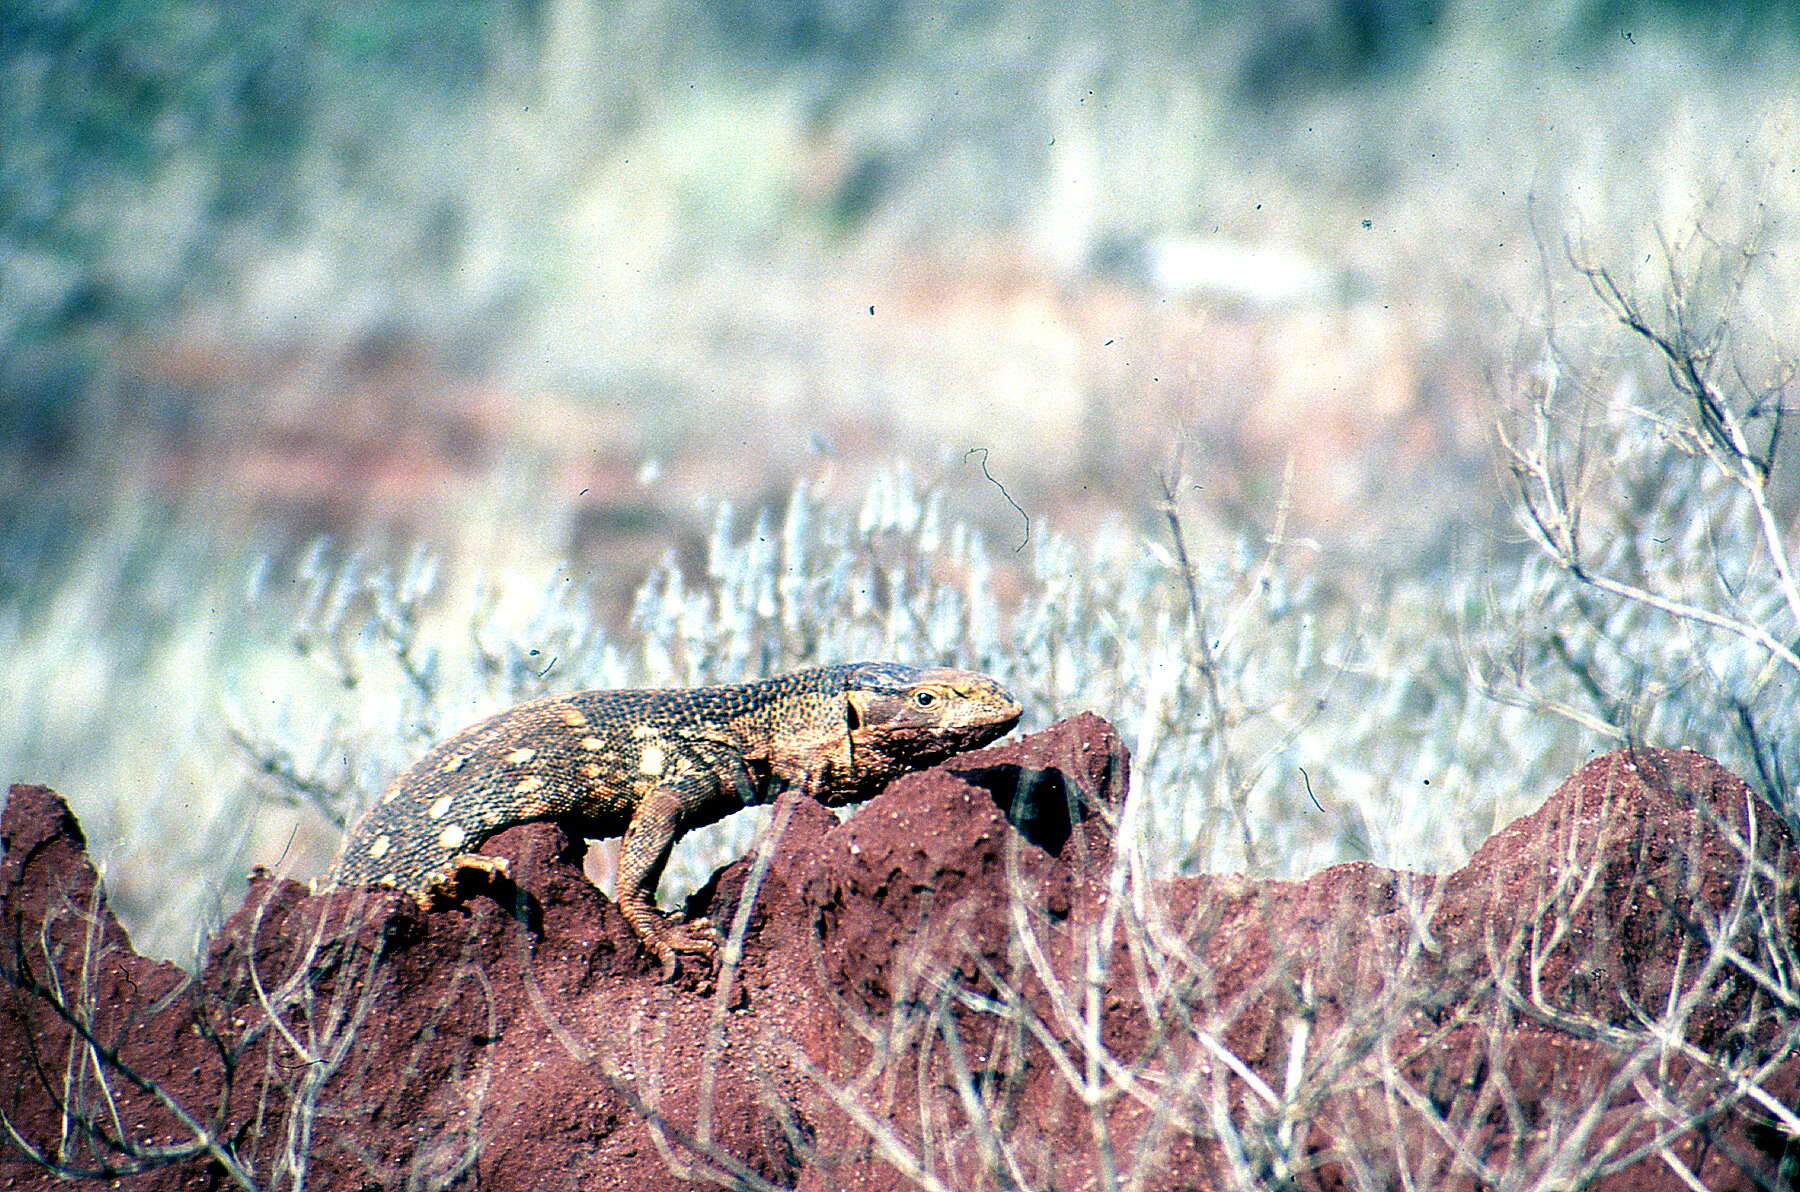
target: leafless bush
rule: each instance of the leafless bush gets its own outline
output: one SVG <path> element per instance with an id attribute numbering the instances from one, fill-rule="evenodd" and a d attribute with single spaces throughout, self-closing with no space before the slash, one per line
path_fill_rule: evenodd
<path id="1" fill-rule="evenodd" d="M 1613 266 L 1595 263 L 1576 245 L 1570 258 L 1602 308 L 1626 336 L 1650 353 L 1645 381 L 1632 369 L 1600 371 L 1551 327 L 1513 417 L 1502 424 L 1501 443 L 1517 485 L 1521 519 L 1540 562 L 1526 568 L 1512 600 L 1512 641 L 1487 657 L 1477 682 L 1498 699 L 1549 710 L 1611 740 L 1696 742 L 1750 775 L 1767 798 L 1792 814 L 1800 741 L 1790 729 L 1800 705 L 1800 591 L 1791 550 L 1793 512 L 1781 500 L 1792 464 L 1783 433 L 1795 363 L 1757 336 L 1750 299 L 1766 260 L 1754 231 L 1732 238 L 1715 237 L 1699 224 L 1682 238 L 1660 240 L 1662 276 L 1654 298 L 1636 293 Z"/>
<path id="2" fill-rule="evenodd" d="M 10 1145 L 29 1160 L 65 1179 L 114 1179 L 205 1156 L 216 1163 L 237 1186 L 254 1192 L 260 1188 L 227 1126 L 227 1108 L 242 1056 L 205 1012 L 195 1012 L 191 1028 L 209 1044 L 220 1068 L 220 1094 L 211 1109 L 191 1108 L 122 1053 L 134 1025 L 166 1013 L 178 1013 L 188 991 L 185 981 L 147 1006 L 123 1011 L 100 990 L 103 976 L 117 961 L 118 942 L 107 938 L 96 883 L 82 905 L 66 897 L 55 899 L 41 923 L 11 925 L 12 952 L 0 973 L 14 1012 L 28 1028 L 19 1033 L 31 1050 L 26 1063 L 35 1080 L 27 1091 L 40 1093 L 56 1108 L 62 1122 L 54 1138 L 31 1138 L 2 1111 L 0 1121 Z"/>
<path id="3" fill-rule="evenodd" d="M 1695 800 L 1695 831 L 1673 843 L 1664 878 L 1601 863 L 1649 847 L 1609 823 L 1597 837 L 1544 840 L 1540 883 L 1460 961 L 1431 930 L 1444 889 L 1427 878 L 1398 889 L 1408 927 L 1352 996 L 1320 954 L 1367 965 L 1372 941 L 1351 931 L 1316 952 L 1277 956 L 1233 993 L 1204 932 L 1165 916 L 1127 812 L 1104 915 L 1052 950 L 1030 890 L 1016 883 L 1006 965 L 945 922 L 925 925 L 917 965 L 886 1017 L 852 1024 L 870 1046 L 867 1067 L 849 1078 L 807 1068 L 826 1100 L 868 1137 L 872 1153 L 918 1188 L 1049 1188 L 1073 1170 L 1107 1190 L 1150 1186 L 1184 1144 L 1221 1186 L 1254 1189 L 1306 1186 L 1326 1172 L 1355 1188 L 1474 1186 L 1529 1190 L 1583 1187 L 1649 1162 L 1695 1190 L 1709 1148 L 1749 1171 L 1763 1170 L 1718 1123 L 1733 1115 L 1784 1140 L 1788 1179 L 1800 1123 L 1775 1080 L 1800 1054 L 1800 975 L 1793 876 L 1771 859 L 1781 823 L 1749 800 L 1728 815 Z M 1555 333 L 1502 440 L 1537 559 L 1525 563 L 1516 592 L 1486 600 L 1509 613 L 1477 649 L 1470 687 L 1621 745 L 1695 741 L 1735 756 L 1765 798 L 1792 815 L 1800 601 L 1777 484 L 1792 365 L 1745 341 L 1741 302 L 1762 255 L 1699 233 L 1665 244 L 1660 301 L 1635 297 L 1613 271 L 1575 256 L 1577 270 L 1610 318 L 1655 355 L 1662 390 L 1581 370 Z M 1187 612 L 1178 704 L 1212 730 L 1213 808 L 1252 793 L 1233 751 L 1258 709 L 1218 651 L 1231 606 L 1211 604 L 1186 547 L 1176 485 L 1166 485 L 1167 523 Z M 1049 1072 L 1088 1124 L 1047 1146 L 1014 1111 L 1023 1086 Z M 1586 1081 L 1544 1084 L 1546 1039 L 1582 1047 Z M 1117 1012 L 1152 1024 L 1146 1041 L 1127 1049 L 1108 1041 Z M 918 1091 L 916 1121 L 893 1116 L 899 1089 Z M 1700 844 L 1708 832 L 1727 841 L 1723 861 Z M 1138 1115 L 1120 1130 L 1121 1105 Z"/>
<path id="4" fill-rule="evenodd" d="M 353 901 L 319 914 L 286 939 L 264 940 L 267 898 L 252 916 L 247 934 L 204 978 L 184 978 L 167 992 L 143 1004 L 130 980 L 103 989 L 101 976 L 139 958 L 114 956 L 95 884 L 86 907 L 66 901 L 34 931 L 15 933 L 17 947 L 1 975 L 29 1047 L 34 1093 L 56 1108 L 63 1123 L 55 1138 L 36 1137 L 0 1111 L 6 1140 L 26 1160 L 67 1179 L 117 1179 L 162 1167 L 206 1159 L 246 1192 L 299 1192 L 319 1184 L 313 1173 L 321 1147 L 354 1146 L 370 1059 L 362 1030 L 375 1004 L 383 947 L 364 932 L 364 908 Z M 477 1159 L 487 1072 L 458 1083 L 466 1107 L 459 1126 L 419 1147 L 399 1166 L 362 1156 L 369 1178 L 379 1186 L 423 1190 L 450 1186 Z M 191 1081 L 174 1072 L 154 1074 L 164 1056 L 151 1056 L 134 1030 L 153 1025 L 166 1034 L 170 1020 L 208 1043 L 208 1063 L 194 1066 Z M 422 1048 L 431 1024 L 472 991 L 485 1005 L 489 1034 L 498 1034 L 497 1009 L 480 968 L 463 963 L 440 1005 L 425 1008 L 412 1047 Z M 414 1060 L 403 1052 L 379 1061 L 410 1072 Z"/>
<path id="5" fill-rule="evenodd" d="M 1270 895 L 1222 925 L 1208 899 L 1231 900 L 1223 882 L 1184 920 L 1168 913 L 1164 891 L 1139 885 L 1123 852 L 1114 863 L 1103 913 L 1071 930 L 1050 925 L 1032 884 L 1013 877 L 1006 944 L 964 934 L 954 912 L 921 924 L 914 958 L 877 1017 L 849 1015 L 866 1061 L 834 1075 L 792 1050 L 828 1104 L 868 1140 L 868 1154 L 920 1189 L 1044 1189 L 1077 1185 L 1112 1190 L 1175 1186 L 1269 1190 L 1335 1183 L 1358 1189 L 1485 1187 L 1539 1191 L 1586 1186 L 1649 1162 L 1699 1190 L 1701 1162 L 1721 1149 L 1747 1171 L 1768 1170 L 1720 1120 L 1734 1114 L 1795 1143 L 1800 1123 L 1774 1079 L 1800 1055 L 1800 972 L 1791 855 L 1772 842 L 1780 829 L 1752 799 L 1723 814 L 1700 800 L 1687 836 L 1669 843 L 1667 866 L 1649 866 L 1620 818 L 1536 841 L 1531 897 L 1513 906 L 1514 888 L 1492 890 L 1491 917 L 1465 919 L 1463 938 L 1443 936 L 1444 884 L 1398 874 L 1398 931 L 1384 936 L 1366 909 L 1347 897 L 1319 937 L 1293 935 L 1292 909 Z M 1638 938 L 1635 914 L 1654 926 L 1653 944 Z"/>

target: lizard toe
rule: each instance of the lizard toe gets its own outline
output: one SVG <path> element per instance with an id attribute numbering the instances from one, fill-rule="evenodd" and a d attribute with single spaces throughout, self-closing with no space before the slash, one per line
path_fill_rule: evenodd
<path id="1" fill-rule="evenodd" d="M 718 932 L 704 919 L 688 922 L 675 915 L 662 915 L 652 910 L 638 913 L 627 912 L 627 918 L 646 951 L 659 961 L 663 970 L 663 981 L 671 980 L 682 970 L 681 956 L 699 957 L 710 970 L 723 942 Z"/>

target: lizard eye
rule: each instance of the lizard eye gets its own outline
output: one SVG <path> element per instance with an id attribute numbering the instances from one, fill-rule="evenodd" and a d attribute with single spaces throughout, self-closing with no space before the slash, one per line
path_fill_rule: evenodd
<path id="1" fill-rule="evenodd" d="M 920 707 L 930 707 L 935 701 L 936 697 L 930 691 L 918 691 L 913 697 L 913 702 Z"/>

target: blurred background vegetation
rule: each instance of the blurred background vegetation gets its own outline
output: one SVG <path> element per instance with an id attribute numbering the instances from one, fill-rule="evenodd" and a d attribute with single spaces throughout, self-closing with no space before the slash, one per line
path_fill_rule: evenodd
<path id="1" fill-rule="evenodd" d="M 316 873 L 336 841 L 328 810 L 367 798 L 433 734 L 537 689 L 724 678 L 865 652 L 983 664 L 1022 688 L 1036 725 L 1091 705 L 1127 726 L 1171 837 L 1168 865 L 1293 869 L 1347 858 L 1448 865 L 1590 753 L 1642 730 L 1752 768 L 1787 746 L 1733 731 L 1738 704 L 1769 724 L 1792 711 L 1791 683 L 1729 691 L 1621 647 L 1603 609 L 1557 603 L 1519 528 L 1491 429 L 1509 402 L 1553 371 L 1643 404 L 1662 367 L 1588 291 L 1571 255 L 1653 294 L 1685 229 L 1719 249 L 1756 246 L 1755 284 L 1717 297 L 1759 344 L 1796 345 L 1800 20 L 1788 3 L 1567 0 L 1537 4 L 1434 0 L 1152 0 L 1132 5 L 821 0 L 383 0 L 354 7 L 314 0 L 6 0 L 0 22 L 0 778 L 51 783 L 73 801 L 145 945 L 180 955 L 252 862 Z M 1658 471 L 1613 505 L 1670 552 L 1719 552 L 1734 506 Z"/>

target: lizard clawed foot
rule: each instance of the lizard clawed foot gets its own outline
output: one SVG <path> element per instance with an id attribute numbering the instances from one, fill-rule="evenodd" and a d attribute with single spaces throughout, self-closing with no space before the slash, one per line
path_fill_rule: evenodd
<path id="1" fill-rule="evenodd" d="M 454 870 L 476 871 L 485 875 L 490 881 L 500 878 L 510 878 L 510 861 L 503 857 L 492 857 L 476 853 L 463 853 L 454 857 L 450 863 Z"/>
<path id="2" fill-rule="evenodd" d="M 461 901 L 468 890 L 464 883 L 472 876 L 477 876 L 477 883 L 491 887 L 511 881 L 510 861 L 503 857 L 493 857 L 473 852 L 458 854 L 451 858 L 445 868 L 432 879 L 429 885 L 414 895 L 421 908 L 426 909 L 441 903 L 455 904 Z"/>
<path id="3" fill-rule="evenodd" d="M 680 954 L 703 957 L 709 970 L 721 949 L 722 937 L 706 918 L 686 921 L 679 915 L 663 916 L 653 910 L 637 914 L 627 913 L 628 921 L 644 946 L 663 965 L 662 981 L 674 980 L 681 970 Z"/>

